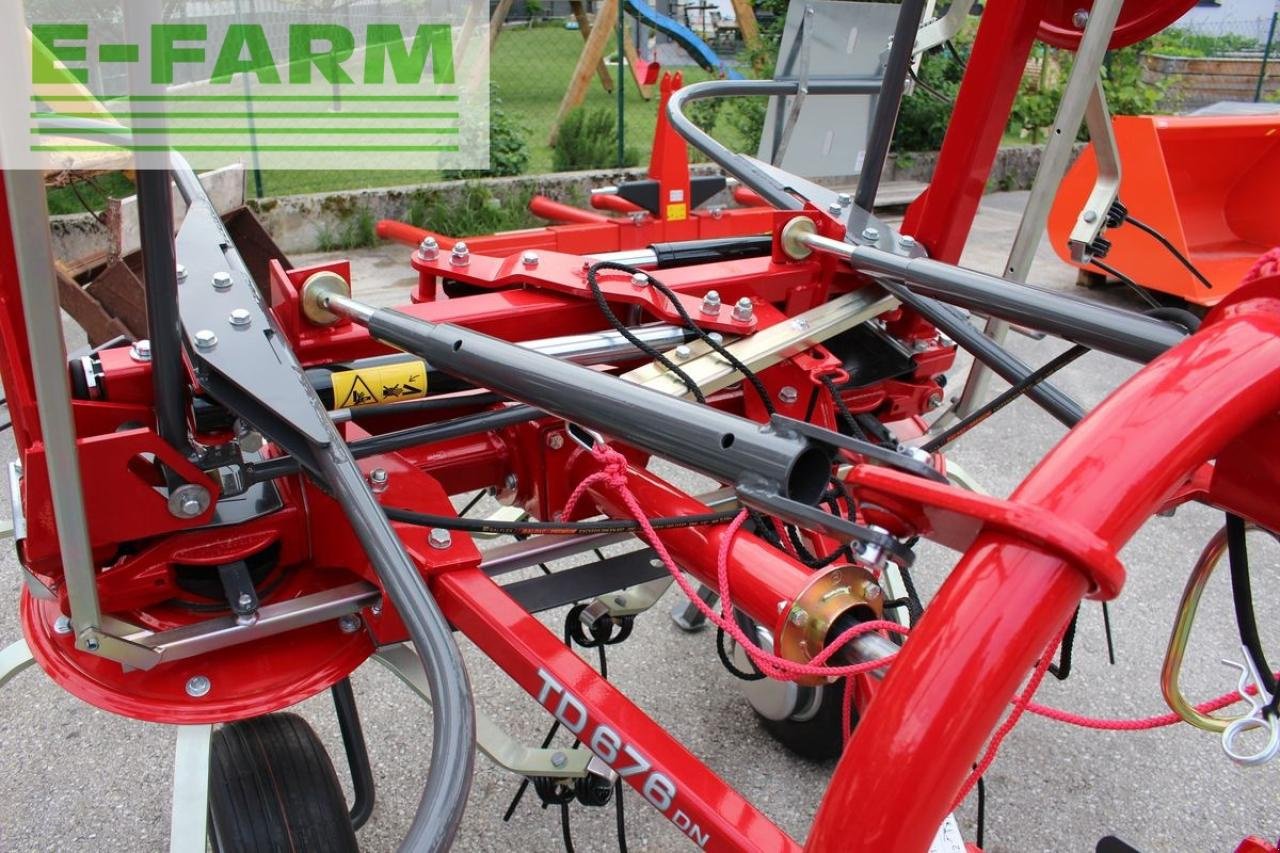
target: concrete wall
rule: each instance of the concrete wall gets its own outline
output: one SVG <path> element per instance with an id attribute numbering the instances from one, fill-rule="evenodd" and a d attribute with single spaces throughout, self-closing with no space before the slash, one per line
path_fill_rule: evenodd
<path id="1" fill-rule="evenodd" d="M 328 237 L 341 233 L 354 216 L 366 216 L 377 219 L 405 219 L 415 201 L 434 200 L 446 202 L 464 191 L 464 185 L 456 181 L 405 187 L 382 188 L 251 200 L 247 203 L 286 254 L 319 251 Z M 645 176 L 643 169 L 620 171 L 592 171 L 492 179 L 482 181 L 498 204 L 519 203 L 531 193 L 540 193 L 569 204 L 585 205 L 591 189 Z M 89 214 L 52 217 L 56 256 L 69 261 L 108 250 L 108 232 Z M 1029 188 L 1039 165 L 1042 146 L 1010 146 L 999 151 L 988 185 L 989 191 Z M 891 155 L 883 180 L 929 182 L 938 157 L 935 152 Z M 694 174 L 713 174 L 718 170 L 712 164 L 693 165 Z M 726 194 L 711 203 L 731 203 Z M 847 187 L 848 182 L 834 180 L 828 185 Z"/>

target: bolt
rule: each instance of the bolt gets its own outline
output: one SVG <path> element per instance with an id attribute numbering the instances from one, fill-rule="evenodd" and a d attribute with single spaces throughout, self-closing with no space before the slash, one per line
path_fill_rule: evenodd
<path id="1" fill-rule="evenodd" d="M 85 648 L 89 651 L 97 651 L 100 647 L 100 641 L 94 636 L 88 636 L 85 641 Z"/>
<path id="2" fill-rule="evenodd" d="M 735 305 L 733 313 L 733 318 L 738 321 L 743 322 L 749 322 L 753 319 L 754 305 L 750 298 L 743 296 Z"/>
<path id="3" fill-rule="evenodd" d="M 708 211 L 713 219 L 717 220 L 722 219 L 725 207 L 721 205 L 717 205 L 710 208 Z"/>
<path id="4" fill-rule="evenodd" d="M 247 609 L 253 604 L 253 598 L 249 593 L 245 592 L 246 593 L 241 593 L 237 599 L 238 606 L 242 609 Z"/>
<path id="5" fill-rule="evenodd" d="M 151 347 L 149 339 L 141 339 L 134 342 L 130 348 L 130 356 L 132 360 L 139 362 L 150 362 L 151 358 Z"/>
<path id="6" fill-rule="evenodd" d="M 225 291 L 231 288 L 233 284 L 233 279 L 229 272 L 223 271 L 218 271 L 212 277 L 212 285 L 216 291 Z"/>
<path id="7" fill-rule="evenodd" d="M 563 768 L 567 763 L 567 755 L 561 751 L 552 753 L 551 760 L 552 765 L 557 768 Z"/>
<path id="8" fill-rule="evenodd" d="M 809 321 L 804 318 L 798 317 L 792 319 L 791 324 L 797 331 L 804 331 L 809 329 L 810 325 Z"/>
<path id="9" fill-rule="evenodd" d="M 451 535 L 448 530 L 441 528 L 432 528 L 429 535 L 429 543 L 432 548 L 443 550 L 447 549 L 451 547 Z"/>
<path id="10" fill-rule="evenodd" d="M 65 635 L 71 633 L 73 629 L 71 621 L 69 617 L 64 615 L 59 615 L 55 620 L 53 626 L 54 632 L 61 635 Z"/>
<path id="11" fill-rule="evenodd" d="M 536 252 L 528 251 L 522 255 L 522 264 L 526 267 L 536 267 L 539 262 L 539 257 Z"/>
<path id="12" fill-rule="evenodd" d="M 375 468 L 370 472 L 369 479 L 372 491 L 377 492 L 385 491 L 389 482 L 389 475 L 385 468 Z"/>
<path id="13" fill-rule="evenodd" d="M 503 485 L 505 490 L 513 492 L 517 490 L 519 483 L 517 475 L 514 472 L 505 476 Z"/>
<path id="14" fill-rule="evenodd" d="M 252 314 L 246 309 L 238 308 L 231 311 L 228 320 L 233 327 L 242 328 L 246 328 L 250 326 L 252 322 Z"/>
<path id="15" fill-rule="evenodd" d="M 216 334 L 211 330 L 203 329 L 196 332 L 194 336 L 196 347 L 201 350 L 208 351 L 212 350 L 216 347 L 218 340 Z"/>
<path id="16" fill-rule="evenodd" d="M 178 282 L 182 282 L 187 278 L 188 274 L 187 268 L 181 264 L 177 264 L 175 270 L 176 278 Z"/>
<path id="17" fill-rule="evenodd" d="M 794 404 L 798 399 L 798 390 L 792 386 L 785 386 L 779 390 L 779 400 L 783 403 L 789 405 Z"/>
<path id="18" fill-rule="evenodd" d="M 419 245 L 419 255 L 425 260 L 433 260 L 437 258 L 439 253 L 439 246 L 437 240 L 433 237 L 425 237 Z"/>
<path id="19" fill-rule="evenodd" d="M 547 441 L 548 447 L 552 450 L 559 450 L 564 447 L 565 439 L 563 434 L 559 432 L 556 432 L 549 435 Z"/>
<path id="20" fill-rule="evenodd" d="M 852 196 L 848 193 L 842 192 L 837 194 L 837 202 L 843 207 L 849 206 L 852 202 Z"/>
<path id="21" fill-rule="evenodd" d="M 1075 27 L 1082 30 L 1085 28 L 1089 20 L 1090 16 L 1089 12 L 1084 9 L 1076 9 L 1072 16 L 1072 22 Z"/>
<path id="22" fill-rule="evenodd" d="M 361 618 L 356 614 L 345 614 L 338 621 L 339 627 L 342 632 L 346 634 L 353 634 L 360 630 L 362 623 Z"/>
<path id="23" fill-rule="evenodd" d="M 879 599 L 882 595 L 882 591 L 880 586 L 871 582 L 864 583 L 863 592 L 864 598 L 869 601 L 874 601 Z"/>
<path id="24" fill-rule="evenodd" d="M 203 675 L 197 675 L 191 677 L 186 683 L 185 688 L 188 695 L 194 698 L 199 698 L 208 694 L 211 688 L 211 683 L 209 678 Z"/>
<path id="25" fill-rule="evenodd" d="M 718 332 L 712 332 L 706 336 L 709 341 L 717 345 L 723 345 L 724 341 L 724 336 Z"/>
<path id="26" fill-rule="evenodd" d="M 879 240 L 879 232 L 877 228 L 868 225 L 862 232 L 862 237 L 867 240 L 874 242 Z"/>
<path id="27" fill-rule="evenodd" d="M 899 241 L 903 247 L 912 248 L 917 245 L 916 239 L 910 235 L 904 235 L 906 234 L 900 236 Z"/>
<path id="28" fill-rule="evenodd" d="M 942 404 L 944 400 L 943 394 L 939 391 L 935 391 L 927 398 L 927 404 L 930 409 L 936 408 Z"/>
<path id="29" fill-rule="evenodd" d="M 692 351 L 688 345 L 681 345 L 675 348 L 674 354 L 678 360 L 686 360 L 690 358 L 692 354 Z"/>
<path id="30" fill-rule="evenodd" d="M 208 506 L 210 498 L 209 492 L 205 487 L 195 484 L 183 484 L 174 489 L 168 500 L 168 508 L 175 517 L 187 519 L 194 518 L 202 514 Z"/>
<path id="31" fill-rule="evenodd" d="M 701 307 L 701 313 L 709 315 L 718 315 L 722 305 L 719 293 L 712 289 L 705 294 Z"/>
<path id="32" fill-rule="evenodd" d="M 648 275 L 642 272 L 635 272 L 631 278 L 631 283 L 633 287 L 640 288 L 644 288 L 650 285 L 650 279 Z"/>
<path id="33" fill-rule="evenodd" d="M 844 206 L 837 201 L 833 201 L 828 205 L 827 209 L 830 214 L 834 216 L 840 216 L 844 210 Z"/>
<path id="34" fill-rule="evenodd" d="M 450 263 L 455 266 L 467 266 L 470 261 L 470 252 L 465 242 L 460 241 L 454 244 L 451 254 Z"/>
<path id="35" fill-rule="evenodd" d="M 789 620 L 792 625 L 796 627 L 803 627 L 807 622 L 809 617 L 806 611 L 798 607 L 794 607 L 789 616 Z"/>
<path id="36" fill-rule="evenodd" d="M 1088 210 L 1084 212 L 1082 219 L 1086 222 L 1092 224 L 1097 220 L 1098 214 L 1092 210 Z"/>

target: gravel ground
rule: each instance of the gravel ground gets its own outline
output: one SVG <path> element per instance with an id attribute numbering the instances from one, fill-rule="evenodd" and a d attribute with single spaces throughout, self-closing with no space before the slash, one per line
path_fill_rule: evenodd
<path id="1" fill-rule="evenodd" d="M 1029 717 L 1010 736 L 989 775 L 986 841 L 988 850 L 1092 850 L 1099 837 L 1113 832 L 1143 851 L 1229 851 L 1245 833 L 1280 834 L 1280 764 L 1246 771 L 1227 762 L 1214 738 L 1185 726 L 1145 733 L 1097 733 Z M 34 669 L 17 677 L 0 698 L 0 850 L 159 850 L 167 846 L 173 731 L 113 716 L 76 701 Z M 683 635 L 664 615 L 675 597 L 673 593 L 639 623 L 631 640 L 610 652 L 610 675 L 646 710 L 796 838 L 803 839 L 833 767 L 796 760 L 769 740 L 714 657 L 711 634 Z M 1109 667 L 1098 605 L 1089 604 L 1082 615 L 1073 676 L 1066 683 L 1046 682 L 1039 698 L 1054 705 L 1096 715 L 1137 716 L 1163 712 L 1157 677 L 1177 598 L 1195 556 L 1221 520 L 1206 508 L 1190 507 L 1150 523 L 1122 553 L 1130 575 L 1123 596 L 1111 606 L 1118 663 Z M 378 790 L 378 807 L 359 839 L 367 851 L 393 850 L 406 829 L 426 774 L 431 742 L 429 713 L 390 674 L 367 665 L 353 675 L 371 750 Z M 1057 424 L 1030 404 L 1019 402 L 958 443 L 952 456 L 994 494 L 1007 494 L 1063 432 Z M 527 797 L 508 825 L 501 818 L 518 782 L 480 759 L 458 850 L 560 849 L 559 817 Z M 1234 675 L 1217 661 L 1239 655 L 1224 577 L 1218 577 L 1207 594 L 1183 682 L 1189 694 L 1202 698 L 1234 687 Z M 462 643 L 479 707 L 525 741 L 539 741 L 549 719 L 472 646 Z M 994 272 L 1001 268 L 1025 193 L 988 196 L 964 263 Z M 1136 368 L 1116 359 L 1091 353 L 1062 372 L 1059 384 L 1087 405 L 1094 405 Z M 632 850 L 681 849 L 683 836 L 627 791 L 628 843 Z M 576 849 L 597 852 L 616 848 L 612 809 L 574 809 L 572 821 Z M 1275 547 L 1257 561 L 1257 599 L 1269 648 L 1280 651 L 1280 629 L 1269 610 L 1280 584 Z M 935 590 L 956 558 L 928 545 L 919 554 L 917 577 L 925 593 Z M 342 751 L 329 701 L 324 695 L 299 706 L 338 757 Z M 1032 280 L 1067 290 L 1073 287 L 1072 272 L 1043 250 Z M 357 276 L 399 274 L 399 253 L 382 251 L 357 257 Z M 1014 337 L 1010 345 L 1031 363 L 1043 363 L 1065 347 L 1061 342 Z M 11 550 L 0 559 L 0 596 L 16 602 L 21 577 Z M 0 610 L 0 639 L 19 636 L 16 606 Z M 958 813 L 966 837 L 973 840 L 975 811 L 970 801 Z M 682 487 L 698 487 L 691 475 L 670 471 Z M 1128 304 L 1125 294 L 1110 290 L 1095 297 Z M 558 632 L 564 613 L 554 612 L 545 621 Z M 11 460 L 14 451 L 6 433 L 0 456 Z"/>

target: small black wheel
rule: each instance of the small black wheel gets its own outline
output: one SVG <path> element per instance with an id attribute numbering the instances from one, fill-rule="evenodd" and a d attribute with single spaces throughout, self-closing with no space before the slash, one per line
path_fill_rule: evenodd
<path id="1" fill-rule="evenodd" d="M 846 679 L 839 680 L 819 687 L 800 687 L 802 704 L 799 713 L 782 720 L 774 720 L 760 715 L 761 726 L 777 741 L 797 756 L 817 762 L 838 758 L 843 753 L 844 739 L 842 728 L 842 704 Z M 852 711 L 852 723 L 856 726 L 858 713 L 856 707 Z"/>
<path id="2" fill-rule="evenodd" d="M 214 732 L 211 749 L 209 819 L 213 849 L 219 853 L 265 853 L 277 851 L 321 851 L 325 853 L 352 853 L 358 846 L 345 799 L 330 758 L 315 732 L 301 717 L 290 713 L 277 713 L 224 725 Z"/>
<path id="3" fill-rule="evenodd" d="M 797 756 L 813 761 L 824 761 L 839 757 L 843 751 L 842 704 L 845 686 L 845 679 L 815 687 L 803 686 L 791 682 L 763 679 L 739 682 L 742 691 L 759 718 L 762 726 L 773 738 Z M 748 635 L 754 630 L 758 644 L 763 648 L 771 648 L 774 642 L 770 632 L 739 612 L 738 621 Z M 734 643 L 732 655 L 735 666 L 742 671 L 750 671 L 752 667 L 745 653 Z M 856 726 L 857 712 L 855 707 L 852 722 Z"/>

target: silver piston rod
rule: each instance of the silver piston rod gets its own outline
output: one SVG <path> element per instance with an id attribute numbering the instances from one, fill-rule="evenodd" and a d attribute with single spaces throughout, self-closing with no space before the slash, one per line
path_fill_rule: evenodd
<path id="1" fill-rule="evenodd" d="M 704 405 L 678 399 L 633 383 L 454 325 L 429 323 L 389 309 L 376 309 L 334 291 L 331 281 L 305 285 L 302 296 L 304 310 L 315 320 L 335 322 L 342 316 L 368 329 L 373 337 L 423 358 L 441 370 L 595 431 L 622 437 L 628 443 L 755 494 L 771 494 L 807 505 L 815 504 L 827 486 L 832 455 L 818 443 L 797 433 L 758 424 Z"/>

